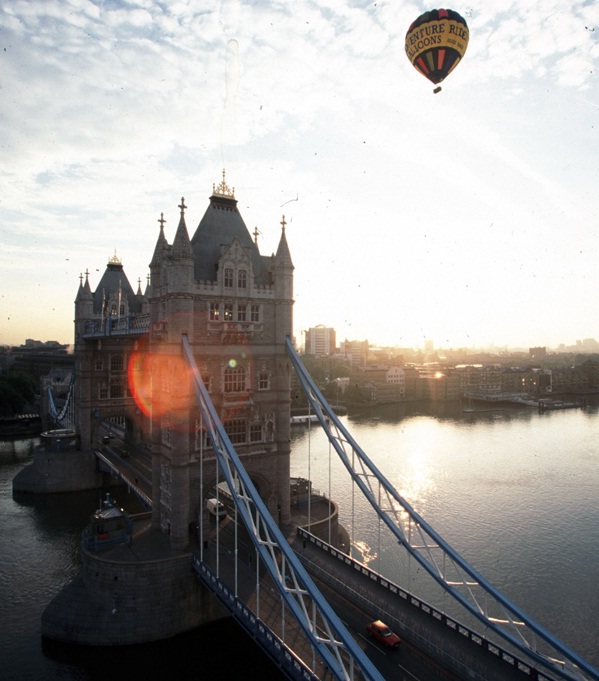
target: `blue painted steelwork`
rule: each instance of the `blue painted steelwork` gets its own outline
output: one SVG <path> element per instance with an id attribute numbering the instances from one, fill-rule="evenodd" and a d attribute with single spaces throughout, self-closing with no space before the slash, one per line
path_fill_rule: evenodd
<path id="1" fill-rule="evenodd" d="M 297 534 L 339 562 L 349 566 L 358 573 L 363 576 L 368 583 L 375 583 L 388 591 L 390 603 L 394 598 L 400 599 L 403 603 L 424 613 L 434 621 L 440 622 L 477 646 L 485 649 L 496 656 L 501 661 L 537 681 L 552 681 L 554 677 L 545 676 L 542 672 L 534 669 L 530 661 L 526 662 L 495 643 L 488 640 L 479 633 L 465 626 L 461 623 L 425 601 L 415 596 L 374 570 L 337 549 L 308 531 L 304 528 L 297 528 Z M 402 622 L 389 622 L 385 613 L 385 621 L 392 626 L 397 633 L 402 633 Z M 365 602 L 364 607 L 368 607 L 368 599 L 354 591 L 351 596 L 358 601 L 363 598 Z M 311 571 L 319 571 L 323 569 L 312 564 Z M 325 580 L 330 577 L 322 575 Z"/>
<path id="2" fill-rule="evenodd" d="M 129 315 L 125 317 L 114 318 L 109 316 L 103 319 L 90 321 L 86 322 L 84 328 L 82 336 L 85 338 L 118 335 L 137 335 L 149 332 L 150 318 L 149 314 L 145 314 Z"/>
<path id="3" fill-rule="evenodd" d="M 318 681 L 318 677 L 311 671 L 259 617 L 242 601 L 236 595 L 198 556 L 194 554 L 193 563 L 194 570 L 203 582 L 219 599 L 241 625 L 288 677 L 300 681 Z"/>
<path id="4" fill-rule="evenodd" d="M 53 398 L 52 390 L 50 386 L 47 388 L 49 404 L 49 413 L 55 424 L 63 428 L 71 428 L 74 426 L 73 410 L 74 385 L 75 377 L 75 372 L 73 369 L 71 376 L 68 395 L 66 400 L 60 412 L 58 411 Z"/>
<path id="5" fill-rule="evenodd" d="M 340 680 L 354 679 L 354 670 L 366 679 L 383 681 L 383 678 L 361 649 L 317 588 L 271 516 L 244 468 L 218 416 L 203 382 L 187 337 L 183 334 L 182 338 L 184 355 L 192 374 L 192 381 L 196 397 L 218 464 L 224 475 L 231 495 L 261 560 L 269 572 L 286 608 L 291 611 L 313 648 L 319 655 L 334 677 Z M 318 632 L 317 625 L 325 631 L 324 635 Z"/>
<path id="6" fill-rule="evenodd" d="M 467 562 L 426 522 L 396 490 L 363 451 L 340 421 L 306 370 L 288 337 L 286 342 L 287 352 L 309 402 L 329 440 L 351 476 L 383 523 L 389 528 L 400 546 L 404 547 L 444 589 L 482 623 L 515 647 L 527 657 L 564 679 L 588 679 L 599 680 L 599 671 L 529 616 L 492 585 Z M 548 655 L 537 651 L 536 636 L 551 649 Z M 473 591 L 480 588 L 485 599 L 484 606 Z M 360 473 L 356 471 L 352 462 L 355 456 L 361 469 Z M 492 616 L 488 612 L 489 607 L 497 607 L 497 614 Z M 406 532 L 402 515 L 409 518 Z M 384 494 L 385 509 L 381 508 L 381 494 Z M 450 579 L 447 574 L 448 567 L 455 572 Z M 373 479 L 379 486 L 373 489 Z M 345 448 L 350 448 L 350 457 Z"/>
<path id="7" fill-rule="evenodd" d="M 137 478 L 143 478 L 147 485 L 151 488 L 151 481 L 145 479 L 138 471 L 135 476 L 129 471 L 124 470 L 113 462 L 104 454 L 100 450 L 96 449 L 95 454 L 98 460 L 104 464 L 111 473 L 122 480 L 138 497 L 147 508 L 152 508 L 152 499 L 144 493 L 137 482 Z"/>

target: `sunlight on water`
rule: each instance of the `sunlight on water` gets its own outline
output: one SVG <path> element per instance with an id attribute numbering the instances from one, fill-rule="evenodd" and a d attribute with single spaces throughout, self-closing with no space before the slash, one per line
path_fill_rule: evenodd
<path id="1" fill-rule="evenodd" d="M 535 409 L 501 410 L 471 415 L 445 406 L 443 413 L 410 413 L 404 405 L 402 412 L 392 406 L 365 414 L 341 419 L 362 449 L 412 507 L 467 560 L 509 598 L 593 663 L 599 664 L 599 624 L 595 614 L 599 611 L 599 591 L 589 586 L 599 584 L 599 422 L 597 404 L 588 408 L 539 413 Z M 354 555 L 406 588 L 425 595 L 434 593 L 420 567 L 397 547 L 359 492 L 354 495 L 347 473 L 334 454 L 331 462 L 325 434 L 304 428 L 292 432 L 292 474 L 312 478 L 315 487 L 327 491 L 329 467 L 332 472 L 331 495 L 340 505 L 340 520 L 353 536 Z M 453 605 L 441 594 L 445 608 Z"/>

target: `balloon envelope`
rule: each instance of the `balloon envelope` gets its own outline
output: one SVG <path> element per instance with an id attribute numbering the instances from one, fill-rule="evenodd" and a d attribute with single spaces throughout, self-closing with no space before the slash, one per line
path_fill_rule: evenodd
<path id="1" fill-rule="evenodd" d="M 445 9 L 439 9 L 426 12 L 413 22 L 406 33 L 405 44 L 405 51 L 413 66 L 432 82 L 436 84 L 444 80 L 447 76 L 457 65 L 466 52 L 469 38 L 469 30 L 466 22 L 456 11 Z"/>

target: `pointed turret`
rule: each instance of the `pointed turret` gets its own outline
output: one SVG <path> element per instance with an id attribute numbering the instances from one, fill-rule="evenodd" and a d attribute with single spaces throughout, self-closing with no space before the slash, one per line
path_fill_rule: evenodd
<path id="1" fill-rule="evenodd" d="M 275 296 L 279 303 L 277 306 L 277 326 L 276 333 L 278 342 L 284 343 L 285 337 L 292 335 L 293 325 L 293 317 L 292 313 L 293 299 L 293 273 L 294 269 L 286 237 L 285 228 L 286 224 L 285 217 L 283 214 L 281 222 L 282 229 L 279 243 L 276 254 L 273 257 L 273 265 L 272 269 L 275 292 Z"/>
<path id="2" fill-rule="evenodd" d="M 168 254 L 169 246 L 164 233 L 164 224 L 166 221 L 164 218 L 164 213 L 161 213 L 161 217 L 158 221 L 160 224 L 160 230 L 150 265 L 150 268 L 164 264 L 164 260 Z"/>
<path id="3" fill-rule="evenodd" d="M 178 207 L 180 208 L 180 220 L 171 250 L 171 257 L 175 259 L 193 259 L 193 252 L 188 232 L 185 221 L 185 216 L 184 212 L 187 207 L 184 202 L 184 198 L 182 196 L 181 203 Z"/>
<path id="4" fill-rule="evenodd" d="M 294 268 L 287 241 L 285 229 L 286 223 L 284 214 L 280 223 L 282 227 L 281 235 L 276 254 L 273 259 L 273 277 L 277 298 L 289 300 L 293 300 L 293 274 Z"/>
<path id="5" fill-rule="evenodd" d="M 167 276 L 169 291 L 189 291 L 193 285 L 194 277 L 194 267 L 193 252 L 185 221 L 185 211 L 186 207 L 183 196 L 179 205 L 180 213 L 180 219 L 176 234 L 172 245 L 170 248 L 170 256 L 167 267 L 168 271 Z"/>
<path id="6" fill-rule="evenodd" d="M 283 214 L 281 223 L 282 227 L 282 230 L 280 239 L 275 258 L 276 258 L 277 268 L 286 268 L 293 271 L 294 269 L 286 237 L 285 227 L 286 225 L 285 217 Z"/>
<path id="7" fill-rule="evenodd" d="M 76 333 L 80 332 L 80 323 L 84 320 L 90 320 L 93 316 L 93 295 L 89 283 L 89 271 L 85 270 L 85 283 L 83 283 L 83 274 L 80 275 L 80 284 L 75 302 L 75 317 Z"/>
<path id="8" fill-rule="evenodd" d="M 150 271 L 150 278 L 148 281 L 148 287 L 146 294 L 150 296 L 154 296 L 159 295 L 159 291 L 164 279 L 162 271 L 166 264 L 170 249 L 164 233 L 164 225 L 166 221 L 164 218 L 164 213 L 161 213 L 161 217 L 158 221 L 160 225 L 160 230 L 152 258 L 149 265 Z"/>

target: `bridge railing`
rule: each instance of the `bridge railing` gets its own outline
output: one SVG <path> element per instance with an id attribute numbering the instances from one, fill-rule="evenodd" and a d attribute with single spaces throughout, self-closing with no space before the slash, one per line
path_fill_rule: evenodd
<path id="1" fill-rule="evenodd" d="M 280 529 L 272 517 L 241 462 L 220 420 L 202 379 L 187 336 L 182 335 L 183 353 L 191 372 L 191 379 L 204 427 L 207 431 L 219 466 L 235 503 L 236 512 L 240 515 L 261 562 L 270 575 L 284 607 L 296 620 L 313 650 L 323 661 L 333 677 L 340 680 L 354 679 L 354 671 L 362 674 L 362 678 L 383 681 L 381 675 L 353 638 L 327 601 L 320 592 L 297 557 Z"/>
<path id="2" fill-rule="evenodd" d="M 390 598 L 400 598 L 405 604 L 418 610 L 435 621 L 439 622 L 494 655 L 503 662 L 536 681 L 553 681 L 553 677 L 547 676 L 519 657 L 439 610 L 422 599 L 415 596 L 379 573 L 309 532 L 303 528 L 298 528 L 297 533 L 299 537 L 315 546 L 336 560 L 348 566 L 368 579 L 368 583 L 375 583 L 388 591 Z M 368 608 L 369 600 L 352 590 L 351 599 L 357 599 L 364 598 L 364 606 Z M 395 628 L 400 631 L 408 626 L 399 621 Z M 322 575 L 323 580 L 330 579 L 330 575 Z M 351 589 L 346 585 L 341 585 L 340 588 Z M 313 569 L 318 569 L 315 565 Z"/>
<path id="3" fill-rule="evenodd" d="M 404 548 L 419 564 L 437 584 L 468 612 L 522 654 L 555 675 L 568 680 L 589 679 L 599 680 L 599 671 L 527 614 L 474 569 L 399 493 L 361 448 L 336 415 L 305 368 L 288 336 L 286 340 L 287 353 L 311 407 L 329 441 L 355 484 L 381 522 L 392 535 L 398 547 Z"/>
<path id="4" fill-rule="evenodd" d="M 85 321 L 82 337 L 141 334 L 148 332 L 150 324 L 150 314 L 139 314 L 120 317 L 108 317 L 101 319 Z"/>
<path id="5" fill-rule="evenodd" d="M 290 678 L 306 681 L 318 681 L 318 678 L 285 644 L 229 587 L 220 580 L 214 571 L 195 554 L 193 560 L 194 570 L 202 580 L 227 608 L 248 633 L 258 642 L 260 646 Z"/>

